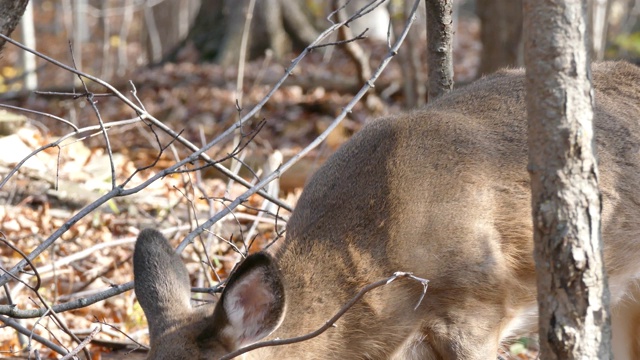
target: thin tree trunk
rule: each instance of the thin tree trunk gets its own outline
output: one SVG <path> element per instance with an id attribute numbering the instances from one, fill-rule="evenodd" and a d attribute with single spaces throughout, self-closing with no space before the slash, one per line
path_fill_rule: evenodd
<path id="1" fill-rule="evenodd" d="M 163 58 L 173 51 L 187 35 L 191 24 L 200 5 L 198 0 L 169 0 L 158 2 L 150 2 L 153 6 L 145 8 L 145 19 L 148 26 L 143 28 L 144 33 L 143 36 L 145 43 L 147 56 L 150 62 L 154 64 L 161 62 Z"/>
<path id="2" fill-rule="evenodd" d="M 33 2 L 27 6 L 22 19 L 22 36 L 23 42 L 29 49 L 36 49 L 36 39 L 34 19 Z M 25 88 L 28 90 L 34 90 L 37 88 L 38 84 L 36 57 L 34 54 L 27 52 L 23 52 L 23 56 L 24 72 L 26 73 L 25 82 Z"/>
<path id="3" fill-rule="evenodd" d="M 527 106 L 529 121 L 529 168 L 531 179 L 536 268 L 538 279 L 539 324 L 541 359 L 611 359 L 610 335 L 609 297 L 603 263 L 600 223 L 601 206 L 593 134 L 593 91 L 590 78 L 586 19 L 587 13 L 586 0 L 525 0 L 525 27 L 527 31 L 525 58 L 527 69 Z"/>
<path id="4" fill-rule="evenodd" d="M 304 47 L 317 37 L 318 32 L 314 29 L 303 9 L 304 4 L 302 0 L 264 0 L 255 2 L 251 31 L 248 35 L 249 42 L 247 61 L 265 55 L 265 50 L 270 49 L 274 58 L 281 59 L 291 50 L 292 45 Z M 239 45 L 243 36 L 248 0 L 208 0 L 202 2 L 186 40 L 182 44 L 192 43 L 199 52 L 203 60 L 211 60 L 223 65 L 230 65 L 237 64 L 239 57 Z M 179 47 L 166 57 L 165 61 L 175 60 Z"/>
<path id="5" fill-rule="evenodd" d="M 589 14 L 591 21 L 590 31 L 591 35 L 593 56 L 594 60 L 603 60 L 607 39 L 607 33 L 608 23 L 607 21 L 609 0 L 589 0 Z"/>
<path id="6" fill-rule="evenodd" d="M 427 27 L 427 31 L 429 79 L 428 102 L 450 91 L 453 87 L 452 45 L 453 30 L 452 19 L 452 0 L 426 0 Z"/>

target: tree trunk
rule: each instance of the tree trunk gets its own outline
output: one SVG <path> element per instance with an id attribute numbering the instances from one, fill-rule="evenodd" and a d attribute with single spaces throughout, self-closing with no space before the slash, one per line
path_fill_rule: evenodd
<path id="1" fill-rule="evenodd" d="M 2 0 L 0 3 L 0 33 L 9 36 L 18 24 L 25 10 L 29 0 Z M 5 40 L 0 40 L 0 51 L 5 44 Z"/>
<path id="2" fill-rule="evenodd" d="M 225 6 L 225 0 L 210 0 L 202 2 L 196 17 L 187 37 L 187 41 L 191 42 L 200 53 L 200 58 L 210 60 L 215 58 L 223 40 L 227 29 L 227 23 L 231 21 L 228 10 Z M 239 1 L 238 8 L 242 8 L 244 1 Z M 169 60 L 174 60 L 174 53 L 169 56 Z"/>
<path id="3" fill-rule="evenodd" d="M 272 50 L 275 58 L 281 58 L 295 46 L 305 46 L 316 38 L 318 34 L 305 13 L 302 9 L 303 4 L 301 0 L 292 1 L 288 0 L 260 0 L 255 2 L 255 9 L 251 15 L 253 19 L 250 27 L 248 51 L 248 60 L 261 56 L 268 49 Z M 218 63 L 229 65 L 238 63 L 240 51 L 239 47 L 245 28 L 245 22 L 249 0 L 208 0 L 203 2 L 187 37 L 187 41 L 192 43 L 200 53 L 203 60 L 212 60 Z M 176 52 L 167 58 L 173 61 Z"/>
<path id="4" fill-rule="evenodd" d="M 146 26 L 143 27 L 146 53 L 150 63 L 158 63 L 177 46 L 187 35 L 191 24 L 200 6 L 200 0 L 165 0 L 145 9 Z"/>
<path id="5" fill-rule="evenodd" d="M 481 58 L 481 62 L 479 70 L 479 75 L 491 73 L 503 67 L 521 65 L 522 11 L 522 0 L 477 0 L 477 14 L 481 22 L 481 40 L 483 48 Z"/>
<path id="6" fill-rule="evenodd" d="M 21 28 L 22 32 L 22 41 L 24 45 L 31 49 L 36 49 L 36 39 L 33 3 L 27 5 L 22 18 L 22 24 Z M 27 90 L 36 90 L 38 83 L 36 57 L 33 53 L 26 52 L 22 52 L 22 58 L 24 73 L 26 74 L 24 83 Z"/>
<path id="7" fill-rule="evenodd" d="M 453 4 L 453 0 L 426 0 L 427 25 L 428 59 L 429 70 L 428 101 L 430 102 L 440 96 L 452 90 L 453 86 L 452 40 L 453 36 L 452 14 Z"/>
<path id="8" fill-rule="evenodd" d="M 608 308 L 608 288 L 603 265 L 600 223 L 601 199 L 598 189 L 593 128 L 593 91 L 590 79 L 586 18 L 586 0 L 525 0 L 525 26 L 527 30 L 525 58 L 527 69 L 527 106 L 529 121 L 529 168 L 531 179 L 536 268 L 538 279 L 539 324 L 541 359 L 611 359 L 610 338 L 610 318 Z"/>
<path id="9" fill-rule="evenodd" d="M 592 34 L 591 39 L 592 58 L 595 60 L 604 60 L 604 53 L 607 41 L 607 30 L 608 24 L 607 20 L 609 9 L 609 0 L 589 0 L 589 19 L 591 19 L 590 24 L 589 33 Z"/>

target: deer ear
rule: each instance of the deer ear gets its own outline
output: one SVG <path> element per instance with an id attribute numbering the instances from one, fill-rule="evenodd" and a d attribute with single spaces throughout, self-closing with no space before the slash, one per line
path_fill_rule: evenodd
<path id="1" fill-rule="evenodd" d="M 234 347 L 238 348 L 256 342 L 272 333 L 281 324 L 285 310 L 285 296 L 282 276 L 273 258 L 269 254 L 262 252 L 248 257 L 240 264 L 235 272 L 231 275 L 220 300 L 216 305 L 214 316 L 221 327 L 222 332 L 234 343 Z"/>
<path id="2" fill-rule="evenodd" d="M 153 229 L 144 229 L 139 235 L 135 247 L 133 258 L 136 296 L 148 320 L 150 333 L 152 337 L 159 331 L 163 329 L 165 324 L 177 315 L 191 309 L 190 300 L 190 283 L 187 270 L 181 259 L 170 245 L 165 237 L 159 232 Z"/>

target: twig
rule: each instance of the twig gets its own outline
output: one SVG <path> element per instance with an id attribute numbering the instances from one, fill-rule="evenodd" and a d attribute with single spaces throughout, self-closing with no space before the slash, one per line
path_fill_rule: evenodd
<path id="1" fill-rule="evenodd" d="M 74 124 L 64 119 L 54 115 L 34 110 L 19 107 L 6 104 L 0 104 L 0 107 L 8 108 L 14 110 L 26 112 L 34 114 L 51 118 L 61 122 L 67 125 L 72 127 L 76 132 L 79 131 L 78 127 Z"/>
<path id="2" fill-rule="evenodd" d="M 88 336 L 84 338 L 82 342 L 67 354 L 60 359 L 62 360 L 66 360 L 70 359 L 76 355 L 81 351 L 81 350 L 86 351 L 86 347 L 95 336 L 99 332 L 101 331 L 100 327 L 95 327 Z"/>
<path id="3" fill-rule="evenodd" d="M 97 117 L 100 127 L 101 133 L 103 134 L 108 155 L 109 159 L 111 174 L 111 180 L 112 188 L 115 188 L 116 184 L 116 179 L 115 168 L 111 146 L 109 137 L 104 127 L 104 123 L 94 100 L 94 94 L 89 91 L 87 86 L 82 76 L 78 75 L 78 77 L 85 91 L 85 96 L 88 103 L 89 103 Z M 75 60 L 72 43 L 70 41 L 69 48 L 71 53 L 71 57 L 74 69 L 78 70 Z"/>
<path id="4" fill-rule="evenodd" d="M 35 340 L 41 343 L 50 349 L 62 355 L 67 355 L 68 351 L 62 347 L 41 336 L 36 334 L 32 331 L 24 327 L 10 317 L 0 315 L 0 321 L 14 329 L 23 335 L 32 337 Z"/>
<path id="5" fill-rule="evenodd" d="M 95 317 L 95 322 L 101 324 L 102 326 L 106 326 L 111 328 L 134 343 L 138 348 L 141 348 L 147 350 L 149 349 L 149 347 L 137 341 L 126 333 L 115 326 L 105 321 L 102 321 L 96 318 Z"/>
<path id="6" fill-rule="evenodd" d="M 51 310 L 57 313 L 73 310 L 85 307 L 104 300 L 132 289 L 134 284 L 132 281 L 119 285 L 114 285 L 109 290 L 86 297 L 81 298 L 61 304 L 50 306 Z M 45 308 L 31 309 L 19 309 L 15 306 L 11 305 L 0 305 L 0 314 L 6 315 L 16 319 L 37 318 L 45 315 L 49 310 Z"/>
<path id="7" fill-rule="evenodd" d="M 66 96 L 71 97 L 75 100 L 87 95 L 86 94 L 86 93 L 67 92 L 49 91 L 44 91 L 36 90 L 32 92 L 35 94 L 41 95 L 56 96 Z M 93 98 L 100 97 L 114 97 L 115 95 L 111 93 L 93 93 Z"/>
<path id="8" fill-rule="evenodd" d="M 47 310 L 43 316 L 48 314 L 61 329 L 72 339 L 78 343 L 81 343 L 81 341 L 67 326 L 64 322 L 58 315 L 50 306 L 47 302 L 42 296 L 39 292 L 41 284 L 41 279 L 35 267 L 29 260 L 26 255 L 19 249 L 9 242 L 4 237 L 0 237 L 0 241 L 2 241 L 5 245 L 9 247 L 20 255 L 34 271 L 34 274 L 36 278 L 36 286 L 31 286 L 20 280 L 19 281 L 24 284 L 37 296 L 41 303 L 45 306 Z M 87 358 L 90 358 L 90 354 L 88 350 L 84 349 L 85 354 Z"/>
<path id="9" fill-rule="evenodd" d="M 107 290 L 86 297 L 82 297 L 75 300 L 52 306 L 51 309 L 58 313 L 85 307 L 133 289 L 134 283 L 132 281 L 119 285 L 114 285 Z M 13 305 L 0 305 L 0 314 L 10 316 L 17 319 L 37 318 L 43 316 L 49 311 L 47 308 L 31 309 L 20 309 Z M 220 284 L 206 290 L 199 288 L 193 288 L 192 292 L 199 292 L 212 293 L 219 292 Z M 119 243 L 123 245 L 130 242 L 132 243 L 136 240 L 132 238 L 124 238 L 126 239 L 117 240 L 111 243 Z M 188 229 L 188 225 L 181 228 L 164 229 L 162 232 L 165 234 L 176 231 Z M 37 269 L 40 273 L 49 271 L 49 266 L 45 266 Z M 64 262 L 70 258 L 67 257 L 56 262 L 53 266 L 60 265 L 60 261 Z M 103 248 L 105 246 L 95 245 L 99 248 Z M 242 214 L 238 214 L 238 217 L 242 217 Z M 15 278 L 19 281 L 21 279 Z"/>
<path id="10" fill-rule="evenodd" d="M 363 32 L 356 36 L 349 36 L 351 37 L 345 39 L 317 45 L 310 49 L 314 50 L 325 47 L 331 46 L 335 46 L 352 44 L 359 40 L 363 40 L 366 39 L 365 33 L 368 31 L 368 28 L 363 31 Z M 344 27 L 340 28 L 343 29 Z"/>
<path id="11" fill-rule="evenodd" d="M 360 9 L 348 19 L 344 22 L 338 20 L 338 24 L 343 24 L 347 27 L 353 21 L 371 12 L 383 3 L 388 0 L 372 0 Z M 348 0 L 336 10 L 332 11 L 327 17 L 327 20 L 333 24 L 335 23 L 330 19 L 335 16 L 337 12 L 341 10 L 347 6 L 352 0 Z"/>

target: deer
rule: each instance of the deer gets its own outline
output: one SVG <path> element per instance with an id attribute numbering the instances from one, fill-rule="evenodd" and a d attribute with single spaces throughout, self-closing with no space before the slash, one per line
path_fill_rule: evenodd
<path id="1" fill-rule="evenodd" d="M 243 355 L 247 359 L 496 359 L 502 341 L 537 329 L 536 274 L 533 253 L 533 232 L 528 157 L 524 70 L 507 68 L 444 95 L 419 109 L 370 121 L 326 161 L 308 181 L 287 224 L 286 238 L 267 250 L 248 255 L 230 276 L 218 301 L 197 307 L 190 304 L 190 278 L 183 262 L 160 232 L 150 229 L 140 231 L 134 251 L 135 292 L 148 321 L 150 340 L 148 359 L 217 359 L 249 344 L 272 339 L 284 339 L 307 334 L 320 327 L 364 286 L 401 270 L 430 281 L 425 298 L 416 306 L 424 287 L 415 281 L 396 281 L 368 292 L 325 332 L 305 342 L 258 348 Z M 605 268 L 609 278 L 614 355 L 619 359 L 640 359 L 640 140 L 640 68 L 625 62 L 604 62 L 591 65 L 595 95 L 594 124 L 602 199 L 602 233 Z"/>

